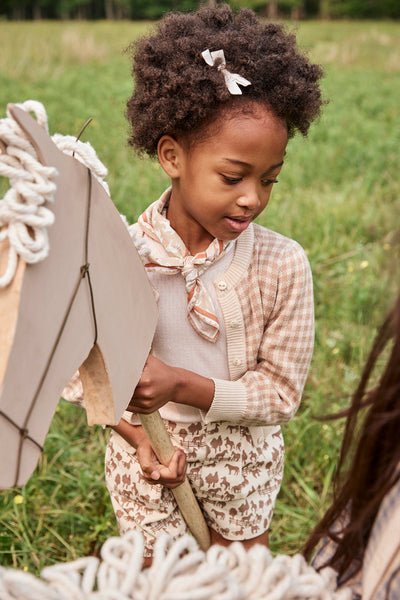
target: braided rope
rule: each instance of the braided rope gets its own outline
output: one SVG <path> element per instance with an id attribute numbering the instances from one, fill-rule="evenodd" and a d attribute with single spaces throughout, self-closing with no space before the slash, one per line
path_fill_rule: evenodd
<path id="1" fill-rule="evenodd" d="M 71 562 L 44 568 L 39 579 L 28 573 L 0 567 L 0 599 L 5 600 L 311 600 L 351 600 L 352 594 L 349 588 L 336 589 L 336 574 L 330 567 L 318 572 L 308 565 L 301 555 L 290 556 L 280 555 L 273 557 L 265 546 L 254 546 L 247 553 L 238 541 L 229 547 L 213 546 L 205 553 L 199 550 L 193 537 L 186 535 L 174 541 L 168 534 L 162 534 L 156 541 L 152 566 L 146 570 L 141 568 L 144 546 L 142 535 L 137 531 L 131 531 L 121 537 L 110 537 L 101 548 L 101 560 L 90 556 Z"/>
<path id="2" fill-rule="evenodd" d="M 49 252 L 49 242 L 47 228 L 54 223 L 54 213 L 45 205 L 53 202 L 56 189 L 55 179 L 58 171 L 53 167 L 45 166 L 39 162 L 36 151 L 18 124 L 7 109 L 7 118 L 0 119 L 0 175 L 9 179 L 10 188 L 0 201 L 0 241 L 8 238 L 10 245 L 6 270 L 0 277 L 0 287 L 6 287 L 13 278 L 16 270 L 18 255 L 27 263 L 36 263 L 46 258 Z M 93 174 L 103 186 L 109 195 L 109 189 L 103 179 L 107 174 L 107 169 L 98 158 L 94 149 L 88 142 L 84 143 L 71 136 L 56 134 L 51 138 L 58 148 L 66 154 L 75 156 L 78 160 L 91 170 Z M 40 102 L 29 100 L 17 106 L 26 111 L 34 114 L 39 124 L 48 132 L 48 124 L 46 111 Z"/>

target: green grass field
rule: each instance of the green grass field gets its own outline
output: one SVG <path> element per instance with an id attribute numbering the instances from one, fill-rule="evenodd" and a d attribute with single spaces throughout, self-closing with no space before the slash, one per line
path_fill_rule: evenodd
<path id="1" fill-rule="evenodd" d="M 325 23 L 309 22 L 298 25 L 298 37 L 313 59 L 325 67 L 324 93 L 329 102 L 320 121 L 314 125 L 307 139 L 299 137 L 290 142 L 285 165 L 267 211 L 260 217 L 260 223 L 298 240 L 307 251 L 314 274 L 316 313 L 316 342 L 314 356 L 301 407 L 295 420 L 283 428 L 287 449 L 285 480 L 278 500 L 271 533 L 271 547 L 274 552 L 297 552 L 331 498 L 331 483 L 341 439 L 342 422 L 321 424 L 313 418 L 345 406 L 356 383 L 376 328 L 395 295 L 399 279 L 400 209 L 399 153 L 400 23 Z M 81 138 L 90 141 L 109 170 L 108 180 L 115 205 L 132 221 L 166 187 L 167 179 L 156 163 L 137 159 L 127 146 L 124 107 L 131 90 L 130 63 L 123 49 L 138 35 L 150 29 L 149 23 L 12 23 L 0 22 L 0 119 L 5 115 L 6 103 L 35 99 L 43 102 L 48 113 L 51 133 L 76 134 L 90 116 L 94 120 Z M 43 566 L 97 552 L 106 538 L 118 532 L 104 481 L 103 460 L 107 434 L 99 427 L 88 429 L 83 411 L 60 401 L 38 468 L 25 488 L 0 492 L 0 563 L 38 573 Z"/>

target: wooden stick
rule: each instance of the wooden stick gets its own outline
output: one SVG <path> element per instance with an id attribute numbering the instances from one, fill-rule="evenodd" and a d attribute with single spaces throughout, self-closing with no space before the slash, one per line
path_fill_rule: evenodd
<path id="1" fill-rule="evenodd" d="M 187 477 L 184 482 L 177 487 L 171 490 L 187 525 L 198 543 L 200 548 L 205 552 L 210 546 L 210 535 L 209 530 L 189 482 Z M 167 466 L 169 463 L 175 450 L 158 410 L 148 415 L 142 414 L 138 415 L 142 425 L 149 439 L 153 449 L 160 463 Z"/>

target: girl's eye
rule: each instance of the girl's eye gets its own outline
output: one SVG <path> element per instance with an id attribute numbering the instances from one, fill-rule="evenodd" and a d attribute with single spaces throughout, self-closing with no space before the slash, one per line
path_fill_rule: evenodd
<path id="1" fill-rule="evenodd" d="M 240 177 L 233 177 L 225 175 L 222 175 L 224 181 L 230 185 L 233 185 L 242 181 L 242 178 Z"/>
<path id="2" fill-rule="evenodd" d="M 230 176 L 222 174 L 222 177 L 225 183 L 229 185 L 233 185 L 239 183 L 243 180 L 243 177 L 238 177 Z M 268 186 L 279 182 L 278 181 L 277 179 L 262 179 L 261 182 L 263 186 Z"/>
<path id="3" fill-rule="evenodd" d="M 278 183 L 278 180 L 276 179 L 265 179 L 267 180 L 262 180 L 262 183 L 265 187 L 266 186 Z"/>

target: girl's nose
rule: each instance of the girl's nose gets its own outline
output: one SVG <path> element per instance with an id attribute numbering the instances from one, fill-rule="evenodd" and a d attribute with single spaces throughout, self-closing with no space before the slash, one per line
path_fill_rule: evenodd
<path id="1" fill-rule="evenodd" d="M 241 194 L 236 202 L 239 206 L 248 208 L 253 210 L 259 207 L 260 203 L 260 198 L 255 188 L 252 187 L 246 190 L 246 192 Z"/>

